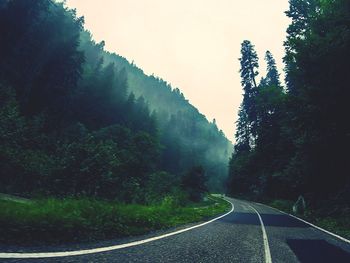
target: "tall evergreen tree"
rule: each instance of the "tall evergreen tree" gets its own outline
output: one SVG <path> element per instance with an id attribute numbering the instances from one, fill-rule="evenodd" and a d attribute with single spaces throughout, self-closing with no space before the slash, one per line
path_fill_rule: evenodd
<path id="1" fill-rule="evenodd" d="M 236 142 L 232 156 L 229 165 L 229 187 L 231 191 L 236 193 L 243 192 L 249 189 L 250 183 L 249 184 L 250 179 L 247 167 L 250 160 L 249 158 L 252 151 L 253 153 L 257 136 L 258 126 L 258 116 L 255 102 L 258 94 L 258 87 L 255 79 L 258 74 L 258 57 L 254 48 L 251 42 L 246 40 L 241 43 L 241 58 L 239 59 L 241 66 L 240 72 L 241 78 L 241 83 L 244 92 L 243 97 L 243 101 L 239 110 L 239 117 L 236 123 L 236 135 L 235 133 Z"/>
<path id="2" fill-rule="evenodd" d="M 314 17 L 317 9 L 317 3 L 320 0 L 289 0 L 289 9 L 286 14 L 292 21 L 287 30 L 287 39 L 284 44 L 286 53 L 284 57 L 286 76 L 285 81 L 289 92 L 294 95 L 298 93 L 298 87 L 301 87 L 303 84 L 303 78 L 298 76 L 302 75 L 296 63 L 298 59 L 298 54 L 297 50 L 304 38 L 306 33 L 309 29 L 308 25 L 311 23 L 312 17 Z"/>
<path id="3" fill-rule="evenodd" d="M 249 144 L 253 144 L 257 134 L 257 114 L 255 104 L 254 102 L 258 92 L 257 84 L 255 79 L 258 74 L 258 57 L 253 44 L 248 40 L 244 40 L 241 46 L 241 58 L 239 59 L 241 66 L 240 72 L 241 78 L 241 83 L 244 92 L 243 97 L 243 102 L 240 109 L 241 113 L 239 113 L 240 118 L 238 121 L 239 127 L 247 130 L 243 132 L 236 132 L 239 137 L 242 134 L 251 138 L 248 141 L 252 140 L 253 142 Z M 237 141 L 243 141 L 247 142 L 247 138 L 239 138 L 238 136 Z"/>
<path id="4" fill-rule="evenodd" d="M 264 79 L 266 83 L 264 84 L 270 86 L 281 87 L 281 83 L 279 78 L 279 74 L 277 69 L 275 60 L 271 52 L 269 51 L 267 51 L 265 55 L 265 60 L 267 64 L 267 74 L 265 79 Z"/>
<path id="5" fill-rule="evenodd" d="M 234 147 L 236 153 L 242 152 L 246 152 L 250 151 L 251 147 L 250 146 L 250 131 L 248 123 L 248 118 L 246 112 L 242 107 L 242 104 L 241 106 L 238 115 L 238 120 L 236 124 L 236 132 L 235 136 L 236 140 L 236 143 Z"/>

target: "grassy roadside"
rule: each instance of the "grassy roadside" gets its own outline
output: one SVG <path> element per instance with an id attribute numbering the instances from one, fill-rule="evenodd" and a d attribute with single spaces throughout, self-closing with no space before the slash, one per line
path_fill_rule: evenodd
<path id="1" fill-rule="evenodd" d="M 314 209 L 310 209 L 306 210 L 305 215 L 295 215 L 310 222 L 314 224 L 329 231 L 339 235 L 345 238 L 350 239 L 350 208 L 344 208 L 332 209 L 332 212 L 328 206 L 327 209 L 323 208 Z M 270 206 L 291 214 L 293 214 L 292 207 L 294 202 L 287 200 L 272 200 L 274 201 L 264 202 L 264 203 Z M 334 204 L 332 207 L 334 208 Z"/>
<path id="2" fill-rule="evenodd" d="M 172 203 L 165 200 L 162 204 L 150 206 L 131 204 L 120 204 L 120 203 L 88 199 L 47 199 L 35 200 L 30 203 L 20 203 L 7 200 L 0 200 L 0 243 L 5 244 L 21 244 L 56 243 L 97 240 L 127 236 L 142 234 L 153 230 L 164 229 L 188 223 L 200 221 L 228 211 L 231 205 L 219 198 L 211 196 L 207 201 L 188 205 L 184 207 L 175 207 Z"/>

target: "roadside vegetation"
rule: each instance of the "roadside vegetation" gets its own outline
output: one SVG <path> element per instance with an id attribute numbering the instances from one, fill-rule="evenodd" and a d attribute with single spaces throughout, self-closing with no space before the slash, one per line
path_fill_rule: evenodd
<path id="1" fill-rule="evenodd" d="M 337 234 L 345 238 L 350 239 L 350 211 L 348 208 L 324 203 L 320 204 L 316 207 L 309 209 L 307 207 L 304 214 L 295 214 L 292 209 L 294 202 L 289 200 L 284 200 L 278 199 L 271 201 L 266 201 L 265 203 L 270 206 L 290 214 L 293 214 L 314 224 L 329 231 Z"/>
<path id="2" fill-rule="evenodd" d="M 170 196 L 164 198 L 160 203 L 151 205 L 129 204 L 85 198 L 67 198 L 63 199 L 51 198 L 39 199 L 26 203 L 22 203 L 0 199 L 0 243 L 5 244 L 51 244 L 100 240 L 143 234 L 153 230 L 170 228 L 189 223 L 205 220 L 230 210 L 230 204 L 222 199 L 210 195 L 201 202 L 189 202 L 181 205 L 177 199 Z"/>

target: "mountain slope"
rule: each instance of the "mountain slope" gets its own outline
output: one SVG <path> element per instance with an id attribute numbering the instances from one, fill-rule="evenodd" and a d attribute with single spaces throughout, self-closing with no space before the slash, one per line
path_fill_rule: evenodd
<path id="1" fill-rule="evenodd" d="M 173 88 L 165 81 L 153 75 L 148 76 L 139 68 L 134 63 L 130 63 L 127 59 L 114 53 L 103 51 L 102 54 L 103 60 L 106 65 L 112 63 L 120 70 L 126 70 L 129 91 L 133 93 L 136 98 L 144 98 L 149 108 L 157 119 L 160 131 L 161 143 L 165 146 L 162 158 L 162 167 L 166 170 L 176 174 L 181 174 L 192 166 L 199 165 L 203 165 L 209 178 L 209 188 L 217 191 L 223 189 L 223 183 L 226 179 L 227 173 L 227 164 L 233 148 L 231 143 L 225 136 L 222 131 L 217 128 L 215 121 L 209 122 L 204 115 L 199 112 L 184 96 L 178 88 Z M 85 50 L 87 45 L 91 45 L 91 37 L 89 33 L 85 32 L 83 36 L 81 45 Z M 103 49 L 103 42 L 98 44 Z"/>

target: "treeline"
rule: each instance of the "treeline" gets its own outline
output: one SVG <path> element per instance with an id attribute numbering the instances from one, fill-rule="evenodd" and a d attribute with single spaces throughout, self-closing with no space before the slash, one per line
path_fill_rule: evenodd
<path id="1" fill-rule="evenodd" d="M 0 188 L 1 192 L 32 195 L 67 196 L 86 196 L 141 203 L 157 201 L 167 195 L 176 196 L 180 201 L 190 196 L 194 200 L 200 199 L 200 194 L 207 190 L 205 179 L 212 178 L 219 188 L 222 180 L 216 181 L 216 174 L 210 174 L 210 166 L 225 167 L 224 160 L 213 159 L 209 162 L 212 141 L 205 141 L 211 136 L 221 143 L 218 149 L 226 156 L 229 143 L 222 133 L 181 96 L 178 90 L 172 90 L 168 84 L 156 78 L 145 76 L 142 71 L 119 56 L 104 51 L 104 43 L 95 43 L 83 28 L 83 18 L 77 17 L 75 11 L 67 9 L 63 4 L 48 0 L 0 0 L 0 9 Z M 178 105 L 178 110 L 168 107 L 170 114 L 165 118 L 149 98 L 151 92 L 168 95 L 164 103 Z M 142 93 L 133 92 L 131 80 L 135 75 L 144 81 L 138 84 L 147 87 L 149 91 Z M 191 136 L 204 143 L 200 146 L 186 145 L 182 140 L 192 138 L 183 135 L 192 128 Z M 172 120 L 182 113 L 186 116 L 175 120 L 190 123 L 182 126 Z M 190 185 L 191 179 L 200 177 L 202 183 Z M 167 125 L 173 125 L 166 130 Z"/>
<path id="2" fill-rule="evenodd" d="M 290 8 L 286 13 L 292 22 L 287 31 L 288 35 L 285 44 L 286 54 L 284 58 L 286 77 L 286 87 L 282 87 L 273 57 L 270 52 L 266 52 L 267 75 L 258 82 L 258 58 L 250 41 L 243 41 L 241 53 L 241 73 L 244 96 L 239 113 L 237 125 L 236 142 L 230 163 L 229 180 L 229 190 L 231 194 L 245 195 L 255 198 L 280 198 L 296 200 L 299 195 L 303 195 L 309 204 L 314 205 L 321 200 L 333 200 L 348 207 L 350 200 L 349 153 L 350 145 L 349 104 L 350 92 L 347 76 L 350 66 L 350 2 L 346 0 L 290 0 Z"/>

